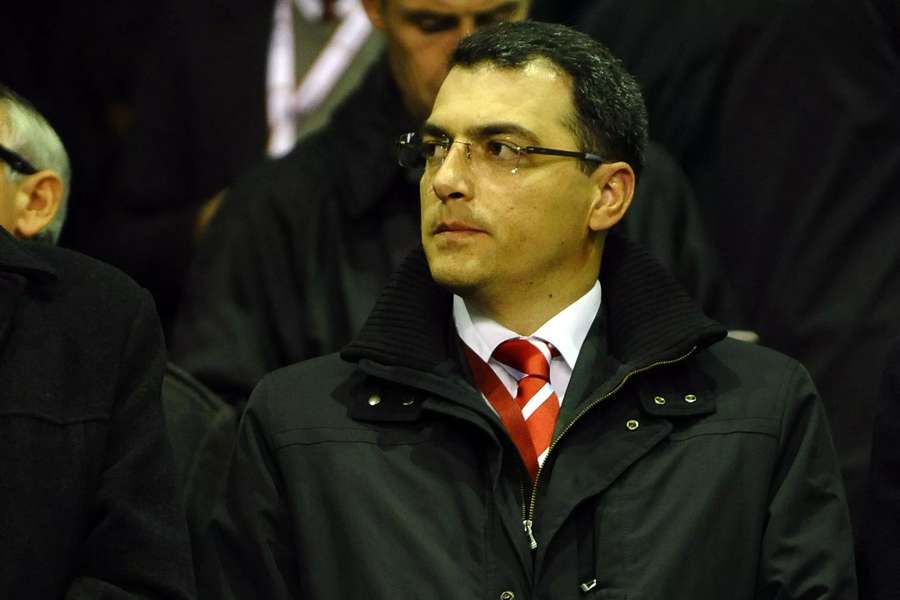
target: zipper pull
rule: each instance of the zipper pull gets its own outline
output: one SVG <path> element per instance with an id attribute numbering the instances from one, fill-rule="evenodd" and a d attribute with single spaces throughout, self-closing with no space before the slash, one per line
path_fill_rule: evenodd
<path id="1" fill-rule="evenodd" d="M 530 549 L 533 550 L 537 549 L 538 545 L 533 533 L 533 520 L 527 519 L 523 520 L 524 530 L 527 535 L 529 539 L 530 545 Z"/>

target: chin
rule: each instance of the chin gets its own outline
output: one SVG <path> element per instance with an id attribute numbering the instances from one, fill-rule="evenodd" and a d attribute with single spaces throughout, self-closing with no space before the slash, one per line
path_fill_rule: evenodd
<path id="1" fill-rule="evenodd" d="M 467 292 L 477 288 L 483 280 L 480 273 L 474 272 L 457 262 L 438 259 L 440 260 L 429 261 L 430 271 L 433 279 L 437 284 L 453 293 L 464 296 Z"/>

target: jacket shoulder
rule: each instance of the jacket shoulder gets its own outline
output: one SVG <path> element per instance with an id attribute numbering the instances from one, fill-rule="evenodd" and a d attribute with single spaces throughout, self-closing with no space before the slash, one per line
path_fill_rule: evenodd
<path id="1" fill-rule="evenodd" d="M 819 401 L 815 385 L 805 368 L 796 360 L 770 348 L 726 338 L 708 348 L 697 356 L 697 365 L 714 390 L 719 418 L 749 417 L 767 419 L 780 423 L 787 415 L 803 406 L 810 407 Z"/>
<path id="2" fill-rule="evenodd" d="M 712 345 L 699 355 L 702 357 L 706 356 L 727 364 L 732 368 L 741 371 L 746 370 L 753 371 L 763 368 L 767 370 L 802 369 L 802 365 L 796 360 L 776 350 L 762 345 L 735 340 L 731 338 L 725 338 Z"/>
<path id="3" fill-rule="evenodd" d="M 107 322 L 124 313 L 132 315 L 136 306 L 151 301 L 147 292 L 125 273 L 112 266 L 80 253 L 61 248 L 38 243 L 26 243 L 25 248 L 27 252 L 53 269 L 54 277 L 32 279 L 31 284 L 35 289 L 40 288 L 46 290 L 56 301 L 55 305 L 71 312 L 78 307 L 83 307 L 99 317 L 104 314 Z M 78 313 L 70 312 L 72 319 L 77 319 Z"/>
<path id="4" fill-rule="evenodd" d="M 259 382 L 249 400 L 247 412 L 254 414 L 271 434 L 299 427 L 315 427 L 338 426 L 349 422 L 346 405 L 340 399 L 343 395 L 342 390 L 364 376 L 359 373 L 355 364 L 342 360 L 338 352 L 293 364 L 273 371 Z"/>

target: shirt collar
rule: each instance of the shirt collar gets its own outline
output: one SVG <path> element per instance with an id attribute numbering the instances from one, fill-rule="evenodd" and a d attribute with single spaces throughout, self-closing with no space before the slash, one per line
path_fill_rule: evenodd
<path id="1" fill-rule="evenodd" d="M 600 308 L 602 298 L 601 285 L 598 280 L 587 293 L 558 313 L 540 327 L 531 337 L 539 338 L 552 344 L 559 352 L 570 368 L 574 368 L 583 343 Z M 470 311 L 462 297 L 453 295 L 453 316 L 458 334 L 464 343 L 472 349 L 484 362 L 488 362 L 496 347 L 505 340 L 521 336 L 486 316 L 475 311 Z"/>

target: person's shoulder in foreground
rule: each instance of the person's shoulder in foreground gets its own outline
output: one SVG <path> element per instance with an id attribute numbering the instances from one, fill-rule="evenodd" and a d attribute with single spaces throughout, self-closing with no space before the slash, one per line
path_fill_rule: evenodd
<path id="1" fill-rule="evenodd" d="M 5 391 L 0 406 L 0 461 L 4 475 L 0 487 L 0 512 L 16 517 L 3 520 L 0 530 L 0 592 L 4 597 L 77 598 L 193 598 L 193 575 L 186 526 L 175 488 L 175 469 L 163 422 L 160 389 L 166 356 L 159 322 L 150 296 L 119 271 L 84 256 L 44 244 L 16 241 L 0 230 L 0 284 L 3 288 L 0 316 L 0 383 Z"/>

